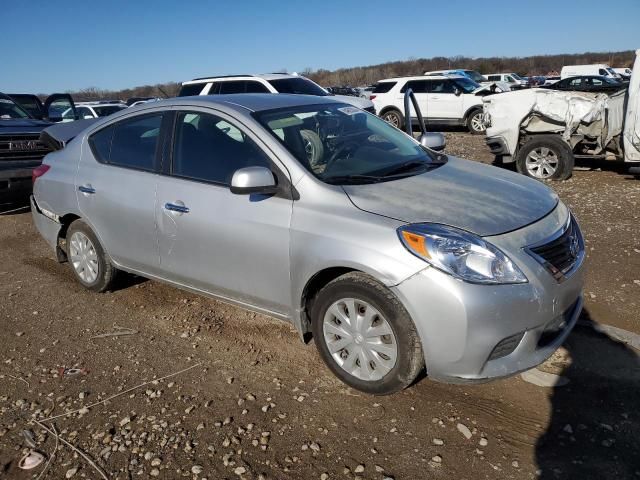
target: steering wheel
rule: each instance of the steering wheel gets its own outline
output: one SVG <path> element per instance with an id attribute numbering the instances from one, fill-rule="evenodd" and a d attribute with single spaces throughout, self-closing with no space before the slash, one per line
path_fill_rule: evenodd
<path id="1" fill-rule="evenodd" d="M 345 153 L 354 152 L 362 145 L 358 142 L 352 140 L 345 143 L 336 149 L 326 163 L 325 172 L 331 169 L 331 168 L 341 156 Z M 348 158 L 348 154 L 347 156 L 344 158 Z"/>

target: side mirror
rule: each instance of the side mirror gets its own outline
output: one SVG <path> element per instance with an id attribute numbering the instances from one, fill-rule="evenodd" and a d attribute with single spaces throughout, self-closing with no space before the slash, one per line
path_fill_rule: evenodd
<path id="1" fill-rule="evenodd" d="M 445 137 L 442 133 L 434 132 L 425 132 L 420 136 L 419 141 L 423 146 L 432 150 L 437 151 L 443 151 L 446 146 L 446 141 Z"/>
<path id="2" fill-rule="evenodd" d="M 454 89 L 454 93 L 456 96 L 460 96 L 462 93 L 462 92 L 459 88 L 455 87 Z"/>
<path id="3" fill-rule="evenodd" d="M 230 191 L 235 194 L 249 194 L 253 193 L 268 194 L 272 194 L 276 193 L 278 189 L 274 175 L 269 169 L 264 167 L 255 166 L 242 168 L 234 172 L 231 182 Z"/>

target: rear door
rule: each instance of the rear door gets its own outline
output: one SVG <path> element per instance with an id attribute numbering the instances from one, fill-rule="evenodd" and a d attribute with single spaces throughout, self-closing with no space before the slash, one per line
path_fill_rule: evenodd
<path id="1" fill-rule="evenodd" d="M 424 119 L 433 117 L 433 113 L 431 109 L 431 106 L 428 101 L 428 80 L 409 80 L 400 90 L 400 94 L 396 96 L 396 104 L 402 106 L 402 110 L 404 110 L 404 94 L 410 88 L 413 92 L 423 117 Z M 415 110 L 412 104 L 410 104 L 411 116 L 413 118 L 417 118 Z"/>
<path id="2" fill-rule="evenodd" d="M 462 118 L 463 99 L 461 94 L 456 96 L 456 87 L 453 81 L 449 79 L 435 79 L 429 81 L 429 85 L 428 102 L 431 108 L 431 112 L 430 116 L 432 120 L 439 120 L 448 123 Z"/>
<path id="3" fill-rule="evenodd" d="M 290 198 L 280 195 L 239 195 L 231 193 L 229 186 L 233 173 L 238 169 L 250 166 L 264 166 L 272 169 L 281 183 L 286 183 L 288 178 L 277 160 L 259 145 L 258 138 L 230 117 L 208 110 L 195 109 L 187 111 L 178 111 L 175 123 L 171 168 L 158 181 L 158 200 L 156 211 L 162 276 L 185 285 L 279 313 L 288 313 L 290 302 L 289 229 L 293 203 Z"/>
<path id="4" fill-rule="evenodd" d="M 156 186 L 161 156 L 161 129 L 164 117 L 162 112 L 131 116 L 107 126 L 91 134 L 83 147 L 76 179 L 77 198 L 82 215 L 89 223 L 107 252 L 117 264 L 141 272 L 155 274 L 159 265 L 154 216 L 156 196 Z"/>

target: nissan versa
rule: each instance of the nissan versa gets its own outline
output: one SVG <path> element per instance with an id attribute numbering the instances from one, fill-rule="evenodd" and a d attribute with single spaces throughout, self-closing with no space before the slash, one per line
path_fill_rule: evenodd
<path id="1" fill-rule="evenodd" d="M 473 382 L 511 375 L 540 364 L 559 347 L 577 320 L 582 304 L 584 244 L 578 225 L 567 207 L 544 184 L 508 171 L 436 153 L 376 116 L 330 98 L 294 95 L 245 94 L 178 98 L 135 107 L 97 121 L 79 133 L 72 123 L 59 125 L 54 135 L 64 147 L 46 156 L 34 173 L 33 218 L 41 234 L 53 248 L 59 261 L 68 261 L 79 283 L 96 292 L 108 290 L 118 271 L 129 272 L 211 296 L 291 322 L 305 339 L 311 334 L 327 366 L 346 384 L 368 393 L 387 394 L 409 386 L 424 368 L 431 378 L 453 382 Z"/>

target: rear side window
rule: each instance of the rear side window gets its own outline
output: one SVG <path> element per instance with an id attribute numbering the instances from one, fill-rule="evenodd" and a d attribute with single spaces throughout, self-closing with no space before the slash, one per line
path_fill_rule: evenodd
<path id="1" fill-rule="evenodd" d="M 97 132 L 90 137 L 89 142 L 93 153 L 98 161 L 123 167 L 149 171 L 155 170 L 156 152 L 162 119 L 162 114 L 141 116 L 119 122 Z"/>
<path id="2" fill-rule="evenodd" d="M 378 82 L 374 87 L 372 93 L 376 93 L 380 94 L 383 93 L 387 93 L 398 83 L 396 82 Z"/>
<path id="3" fill-rule="evenodd" d="M 178 94 L 178 97 L 195 96 L 199 95 L 203 89 L 205 84 L 201 83 L 197 83 L 193 84 L 186 84 L 182 86 Z"/>
<path id="4" fill-rule="evenodd" d="M 257 81 L 246 81 L 246 93 L 270 93 L 268 89 L 261 83 Z"/>
<path id="5" fill-rule="evenodd" d="M 220 83 L 220 94 L 230 94 L 245 93 L 245 81 L 225 81 Z"/>
<path id="6" fill-rule="evenodd" d="M 429 86 L 433 81 L 432 80 L 426 81 L 428 80 L 413 80 L 409 81 L 402 87 L 401 92 L 402 93 L 406 92 L 409 87 L 415 94 L 421 93 L 427 93 Z"/>

